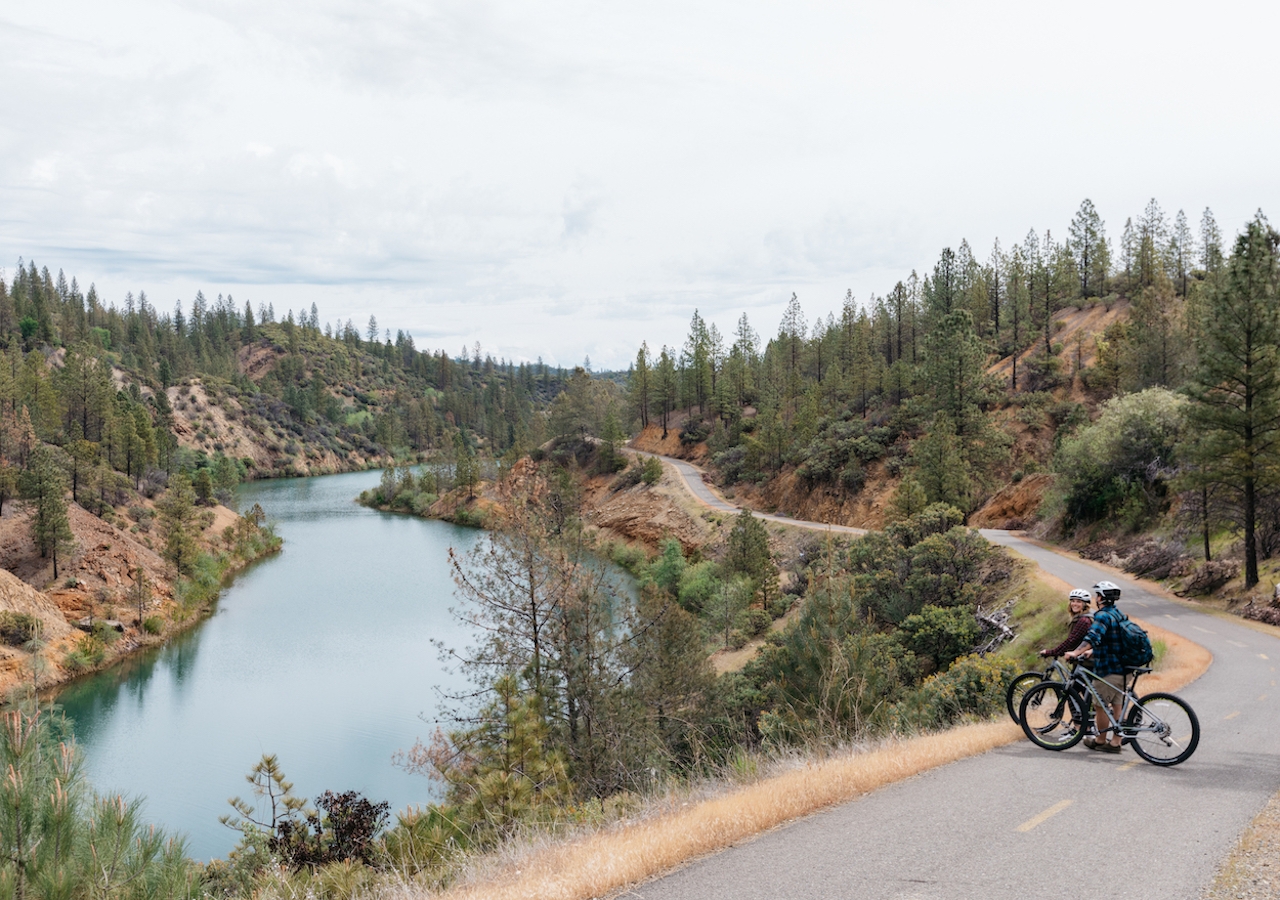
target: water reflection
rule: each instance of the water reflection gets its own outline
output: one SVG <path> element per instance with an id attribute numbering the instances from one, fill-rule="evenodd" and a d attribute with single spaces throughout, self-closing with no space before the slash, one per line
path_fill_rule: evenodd
<path id="1" fill-rule="evenodd" d="M 58 698 L 73 720 L 95 788 L 146 795 L 148 818 L 189 833 L 192 854 L 202 859 L 226 853 L 235 836 L 216 822 L 230 796 L 245 793 L 244 775 L 263 753 L 276 753 L 299 794 L 313 798 L 324 790 L 358 790 L 397 809 L 432 799 L 430 783 L 390 767 L 390 755 L 432 729 L 417 714 L 435 714 L 437 687 L 459 688 L 457 678 L 443 671 L 429 637 L 457 647 L 468 643 L 447 611 L 454 597 L 446 556 L 449 545 L 466 551 L 480 534 L 443 523 L 379 514 L 352 503 L 353 496 L 378 482 L 379 472 L 250 484 L 241 491 L 245 507 L 259 501 L 286 540 L 283 553 L 242 575 L 225 593 L 214 617 L 163 647 L 67 688 Z"/>

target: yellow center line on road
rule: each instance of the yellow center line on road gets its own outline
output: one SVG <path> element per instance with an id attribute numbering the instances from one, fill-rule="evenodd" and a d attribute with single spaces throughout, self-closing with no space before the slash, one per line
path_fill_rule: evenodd
<path id="1" fill-rule="evenodd" d="M 1264 701 L 1268 698 L 1269 694 L 1263 694 L 1258 697 L 1258 701 Z"/>
<path id="2" fill-rule="evenodd" d="M 1244 648 L 1248 646 L 1247 644 L 1233 640 L 1228 639 L 1228 643 L 1238 647 Z"/>
<path id="3" fill-rule="evenodd" d="M 1197 626 L 1191 626 L 1196 630 L 1206 634 L 1216 634 L 1216 632 Z"/>
<path id="4" fill-rule="evenodd" d="M 1029 820 L 1018 826 L 1016 830 L 1024 833 L 1030 831 L 1071 805 L 1074 801 L 1071 798 L 1060 802 L 1051 807 Z"/>
<path id="5" fill-rule="evenodd" d="M 1266 660 L 1270 658 L 1264 653 L 1259 653 L 1258 655 L 1261 659 Z M 1240 645 L 1243 646 L 1245 645 Z"/>
<path id="6" fill-rule="evenodd" d="M 1230 720 L 1240 715 L 1240 711 L 1233 711 L 1224 717 L 1224 720 Z"/>
<path id="7" fill-rule="evenodd" d="M 1141 601 L 1134 601 L 1135 604 L 1145 608 L 1149 608 L 1149 604 L 1145 602 Z"/>
<path id="8" fill-rule="evenodd" d="M 1135 759 L 1120 766 L 1119 769 L 1121 771 L 1125 771 L 1134 768 L 1142 763 L 1142 759 Z"/>

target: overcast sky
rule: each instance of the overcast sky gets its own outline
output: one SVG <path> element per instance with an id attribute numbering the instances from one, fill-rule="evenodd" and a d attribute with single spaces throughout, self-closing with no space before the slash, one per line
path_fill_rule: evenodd
<path id="1" fill-rule="evenodd" d="M 680 344 L 695 306 L 727 334 L 744 310 L 762 335 L 773 334 L 793 290 L 811 320 L 838 308 L 847 288 L 863 302 L 966 237 L 984 260 L 997 236 L 1006 247 L 1033 227 L 1061 236 L 1082 198 L 1092 198 L 1113 236 L 1155 196 L 1170 216 L 1184 208 L 1195 227 L 1208 205 L 1229 237 L 1260 207 L 1280 216 L 1275 52 L 1280 14 L 1272 3 L 767 3 L 751 2 L 541 3 L 225 0 L 44 2 L 1 7 L 0 260 L 10 278 L 19 256 L 95 285 L 110 302 L 142 289 L 161 308 L 190 303 L 197 289 L 285 309 L 318 305 L 322 321 L 367 320 L 412 332 L 420 348 L 458 350 L 477 341 L 496 357 L 625 368 L 640 342 Z"/>

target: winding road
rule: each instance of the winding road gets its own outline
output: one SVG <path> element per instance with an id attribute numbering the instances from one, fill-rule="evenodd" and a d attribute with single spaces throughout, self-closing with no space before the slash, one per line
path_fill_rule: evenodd
<path id="1" fill-rule="evenodd" d="M 1207 674 L 1179 691 L 1200 717 L 1202 736 L 1195 756 L 1180 766 L 1164 769 L 1144 763 L 1130 749 L 1115 757 L 1078 748 L 1056 754 L 1023 741 L 925 773 L 765 834 L 619 895 L 650 900 L 868 898 L 890 900 L 1104 898 L 1199 898 L 1247 825 L 1280 787 L 1280 639 L 1158 596 L 1137 583 L 1000 531 L 983 530 L 982 535 L 1025 556 L 1066 582 L 1085 587 L 1104 577 L 1124 588 L 1122 608 L 1208 648 L 1215 658 Z M 664 456 L 702 503 L 727 512 L 738 511 L 704 485 L 698 468 Z M 856 529 L 764 516 L 772 522 L 858 534 Z"/>

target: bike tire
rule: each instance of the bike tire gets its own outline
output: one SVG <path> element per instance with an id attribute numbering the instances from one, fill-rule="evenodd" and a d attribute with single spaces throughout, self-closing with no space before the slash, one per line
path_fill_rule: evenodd
<path id="1" fill-rule="evenodd" d="M 1059 751 L 1075 746 L 1084 736 L 1087 723 L 1079 711 L 1077 702 L 1071 697 L 1063 684 L 1055 682 L 1042 682 L 1027 691 L 1023 698 L 1019 711 L 1022 729 L 1030 741 L 1045 749 Z"/>
<path id="2" fill-rule="evenodd" d="M 1043 672 L 1029 671 L 1018 675 L 1010 682 L 1006 690 L 1006 706 L 1009 714 L 1015 724 L 1021 724 L 1020 709 L 1023 697 L 1030 688 L 1046 680 Z"/>
<path id="3" fill-rule="evenodd" d="M 1175 695 L 1162 692 L 1155 692 L 1139 698 L 1126 717 L 1124 725 L 1133 748 L 1141 758 L 1156 766 L 1174 766 L 1186 761 L 1196 750 L 1200 736 L 1198 717 L 1187 703 Z M 1145 730 L 1153 724 L 1158 724 L 1155 731 Z"/>

